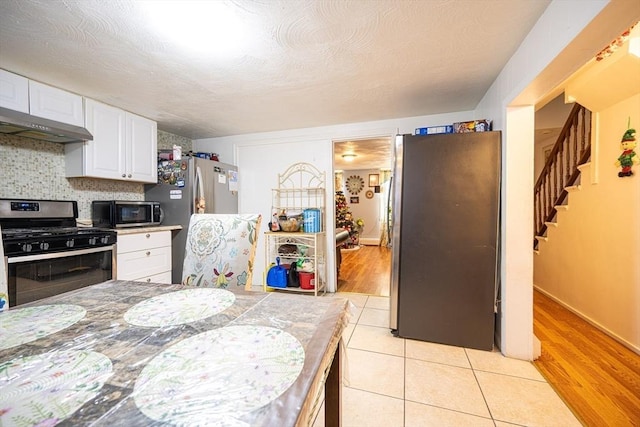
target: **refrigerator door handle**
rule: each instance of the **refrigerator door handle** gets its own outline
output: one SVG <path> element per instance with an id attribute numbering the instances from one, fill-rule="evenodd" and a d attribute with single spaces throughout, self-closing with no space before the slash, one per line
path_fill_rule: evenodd
<path id="1" fill-rule="evenodd" d="M 392 184 L 393 186 L 390 185 L 390 193 L 393 193 L 391 216 L 391 236 L 392 258 L 390 290 L 390 328 L 393 335 L 398 336 L 398 310 L 399 288 L 399 276 L 401 224 L 400 223 L 402 203 L 402 184 L 404 141 L 404 135 L 396 135 L 394 149 L 394 154 L 395 160 Z"/>
<path id="2" fill-rule="evenodd" d="M 196 167 L 195 194 L 196 194 L 195 203 L 195 212 L 200 214 L 205 213 L 206 205 L 206 201 L 204 195 L 203 185 L 204 185 L 201 172 L 200 167 Z"/>

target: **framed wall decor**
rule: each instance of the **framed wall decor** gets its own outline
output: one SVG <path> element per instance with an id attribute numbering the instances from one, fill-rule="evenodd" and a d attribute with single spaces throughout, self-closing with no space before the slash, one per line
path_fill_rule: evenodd
<path id="1" fill-rule="evenodd" d="M 372 199 L 374 195 L 373 191 L 369 190 L 367 190 L 365 194 L 366 198 L 368 199 Z"/>
<path id="2" fill-rule="evenodd" d="M 379 185 L 379 174 L 369 174 L 369 187 L 374 187 Z"/>
<path id="3" fill-rule="evenodd" d="M 364 181 L 361 177 L 356 175 L 352 175 L 347 178 L 346 185 L 347 188 L 350 194 L 357 194 L 363 189 L 364 185 Z"/>
<path id="4" fill-rule="evenodd" d="M 359 202 L 359 196 L 351 196 L 350 199 L 350 203 L 353 204 L 358 204 Z"/>

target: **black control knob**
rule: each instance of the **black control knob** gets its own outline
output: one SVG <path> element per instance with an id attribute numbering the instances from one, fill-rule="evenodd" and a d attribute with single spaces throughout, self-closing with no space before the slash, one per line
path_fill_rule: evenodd
<path id="1" fill-rule="evenodd" d="M 101 243 L 106 245 L 107 244 L 109 243 L 109 236 L 104 236 L 102 237 L 101 238 Z"/>
<path id="2" fill-rule="evenodd" d="M 23 252 L 31 252 L 32 249 L 32 245 L 29 243 L 24 243 L 21 248 Z"/>
<path id="3" fill-rule="evenodd" d="M 75 240 L 74 239 L 70 239 L 65 242 L 67 243 L 65 243 L 68 248 L 73 248 L 75 244 Z"/>
<path id="4" fill-rule="evenodd" d="M 39 246 L 41 250 L 45 250 L 49 249 L 49 245 L 50 246 L 48 242 L 41 242 Z"/>
<path id="5" fill-rule="evenodd" d="M 96 245 L 97 241 L 97 238 L 95 237 L 90 237 L 88 241 L 89 245 Z"/>

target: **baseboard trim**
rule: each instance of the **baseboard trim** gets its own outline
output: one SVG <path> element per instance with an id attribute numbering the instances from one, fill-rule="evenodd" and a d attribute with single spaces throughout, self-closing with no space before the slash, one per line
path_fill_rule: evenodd
<path id="1" fill-rule="evenodd" d="M 534 289 L 540 292 L 562 306 L 607 335 L 621 344 L 628 348 L 636 354 L 640 355 L 640 347 L 635 346 L 633 343 L 627 341 L 602 325 L 566 303 L 538 286 L 534 285 Z"/>
<path id="2" fill-rule="evenodd" d="M 374 246 L 378 246 L 380 242 L 380 239 L 372 238 L 364 238 L 360 237 L 359 239 L 359 243 L 362 245 Z"/>

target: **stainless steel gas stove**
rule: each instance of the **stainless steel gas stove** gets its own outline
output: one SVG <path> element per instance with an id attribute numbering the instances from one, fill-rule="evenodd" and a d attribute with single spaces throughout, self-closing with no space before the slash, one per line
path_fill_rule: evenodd
<path id="1" fill-rule="evenodd" d="M 115 270 L 115 254 L 116 232 L 110 229 L 87 227 L 78 227 L 76 223 L 78 212 L 77 201 L 5 199 L 0 199 L 0 223 L 7 275 L 7 287 L 0 291 L 8 296 L 9 306 L 15 306 L 111 279 Z"/>

